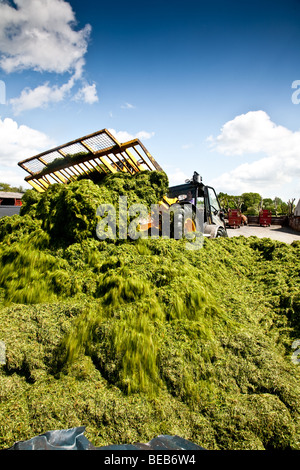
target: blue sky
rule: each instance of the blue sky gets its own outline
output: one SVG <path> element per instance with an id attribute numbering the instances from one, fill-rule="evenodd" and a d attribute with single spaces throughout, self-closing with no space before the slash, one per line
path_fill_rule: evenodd
<path id="1" fill-rule="evenodd" d="M 205 183 L 214 186 L 216 190 L 238 195 L 249 191 L 258 192 L 264 197 L 280 197 L 286 201 L 300 198 L 300 107 L 299 101 L 300 79 L 300 2 L 295 0 L 279 1 L 247 1 L 218 0 L 154 1 L 117 0 L 113 2 L 72 0 L 0 0 L 0 80 L 6 84 L 5 104 L 0 94 L 0 139 L 2 143 L 0 154 L 0 181 L 26 186 L 24 182 L 25 172 L 17 167 L 17 162 L 50 148 L 104 128 L 112 129 L 121 142 L 137 135 L 169 176 L 170 184 L 179 184 L 192 175 L 195 169 L 201 174 Z"/>

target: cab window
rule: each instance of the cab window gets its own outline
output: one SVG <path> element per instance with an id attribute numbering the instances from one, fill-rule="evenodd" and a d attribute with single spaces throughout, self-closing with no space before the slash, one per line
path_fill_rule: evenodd
<path id="1" fill-rule="evenodd" d="M 213 188 L 208 187 L 209 203 L 212 210 L 220 210 L 220 206 L 215 192 Z"/>

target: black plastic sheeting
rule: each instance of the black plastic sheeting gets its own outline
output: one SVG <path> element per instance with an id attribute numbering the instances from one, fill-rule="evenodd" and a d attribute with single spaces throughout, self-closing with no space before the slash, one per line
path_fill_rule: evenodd
<path id="1" fill-rule="evenodd" d="M 162 450 L 168 451 L 179 450 L 193 451 L 206 449 L 178 436 L 161 435 L 144 444 L 142 443 L 125 444 L 117 445 L 111 445 L 100 447 L 95 447 L 84 435 L 85 427 L 78 427 L 67 430 L 56 430 L 47 432 L 29 440 L 16 442 L 14 445 L 6 450 L 109 450 L 118 450 L 122 451 L 127 450 L 149 450 L 151 451 Z"/>

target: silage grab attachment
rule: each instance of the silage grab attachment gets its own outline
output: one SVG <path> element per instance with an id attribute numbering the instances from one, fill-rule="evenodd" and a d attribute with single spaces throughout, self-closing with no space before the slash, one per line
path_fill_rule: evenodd
<path id="1" fill-rule="evenodd" d="M 34 188 L 40 192 L 44 192 L 52 183 L 67 183 L 82 178 L 89 177 L 93 174 L 104 176 L 106 174 L 121 172 L 133 174 L 144 170 L 157 171 L 163 171 L 159 165 L 138 138 L 121 144 L 106 128 L 99 131 L 44 152 L 29 158 L 18 163 L 19 166 L 30 174 L 24 179 Z"/>

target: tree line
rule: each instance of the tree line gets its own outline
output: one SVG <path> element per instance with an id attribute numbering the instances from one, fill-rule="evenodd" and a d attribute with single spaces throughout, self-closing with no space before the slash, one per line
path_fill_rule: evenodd
<path id="1" fill-rule="evenodd" d="M 242 194 L 238 196 L 229 195 L 225 193 L 221 192 L 218 195 L 219 200 L 222 208 L 224 208 L 227 213 L 229 209 L 238 209 L 243 213 L 247 215 L 258 215 L 261 209 L 267 209 L 271 211 L 273 216 L 288 215 L 292 215 L 295 205 L 294 203 L 295 199 L 289 200 L 288 202 L 284 202 L 281 198 L 277 197 L 273 199 L 269 198 L 264 198 L 258 193 L 250 192 Z"/>
<path id="2" fill-rule="evenodd" d="M 15 192 L 24 193 L 27 191 L 21 186 L 16 187 L 14 186 L 9 185 L 11 184 L 0 182 L 0 191 L 7 192 Z"/>

